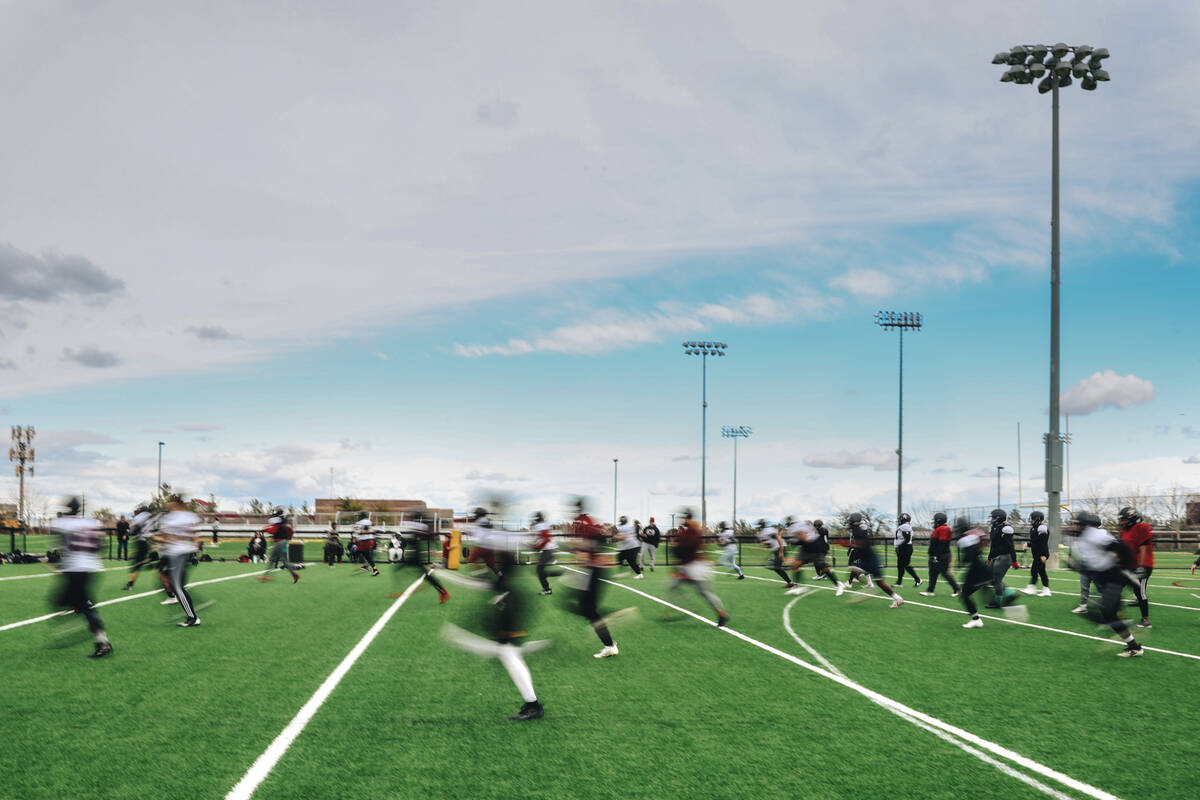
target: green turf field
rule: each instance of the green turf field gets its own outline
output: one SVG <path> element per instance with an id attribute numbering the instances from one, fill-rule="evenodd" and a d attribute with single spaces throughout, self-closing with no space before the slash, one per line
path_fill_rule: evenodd
<path id="1" fill-rule="evenodd" d="M 68 617 L 19 625 L 48 612 L 47 596 L 58 581 L 40 565 L 0 567 L 0 635 L 5 693 L 0 710 L 8 759 L 0 796 L 19 798 L 224 798 L 386 611 L 396 611 L 253 792 L 255 797 L 469 798 L 1058 797 L 1185 798 L 1199 795 L 1191 769 L 1200 754 L 1200 717 L 1193 710 L 1200 672 L 1200 582 L 1183 570 L 1162 570 L 1151 581 L 1153 629 L 1137 634 L 1149 652 L 1140 659 L 1116 659 L 1119 647 L 1090 619 L 1069 613 L 1078 598 L 1075 573 L 1052 572 L 1053 598 L 1021 598 L 1029 618 L 1019 625 L 986 611 L 983 630 L 963 630 L 964 616 L 944 585 L 932 599 L 905 585 L 906 605 L 893 611 L 878 590 L 835 597 L 824 582 L 800 597 L 787 596 L 768 570 L 749 566 L 747 581 L 717 574 L 713 584 L 733 617 L 729 631 L 711 626 L 712 613 L 689 588 L 675 600 L 704 620 L 665 607 L 666 569 L 604 587 L 603 610 L 638 609 L 612 626 L 621 655 L 596 661 L 599 642 L 584 621 L 564 611 L 562 586 L 553 597 L 531 596 L 531 637 L 553 643 L 527 660 L 547 717 L 522 724 L 506 720 L 522 703 L 501 665 L 448 648 L 438 636 L 443 621 L 478 630 L 486 595 L 456 586 L 444 607 L 426 585 L 402 603 L 394 598 L 417 574 L 357 575 L 351 565 L 308 567 L 300 581 L 257 581 L 258 565 L 204 562 L 190 573 L 203 625 L 177 629 L 178 606 L 160 606 L 152 572 L 143 572 L 133 592 L 122 592 L 124 569 L 104 572 L 95 594 L 100 608 L 116 650 L 111 658 L 92 661 L 88 641 L 51 649 Z M 1018 571 L 1009 585 L 1023 587 L 1026 575 Z M 536 589 L 531 570 L 519 580 Z"/>

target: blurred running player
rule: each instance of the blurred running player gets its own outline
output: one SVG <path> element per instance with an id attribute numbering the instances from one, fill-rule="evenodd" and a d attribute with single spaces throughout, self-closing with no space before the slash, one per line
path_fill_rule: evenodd
<path id="1" fill-rule="evenodd" d="M 414 567 L 423 573 L 426 581 L 436 589 L 439 595 L 439 605 L 450 600 L 450 595 L 435 575 L 435 571 L 430 563 L 429 552 L 432 546 L 432 542 L 437 536 L 434 519 L 426 515 L 418 515 L 411 521 L 402 524 L 404 531 L 409 535 L 401 550 L 401 557 L 397 564 L 397 571 L 406 567 Z"/>
<path id="2" fill-rule="evenodd" d="M 294 533 L 292 526 L 284 514 L 283 508 L 276 508 L 264 531 L 271 539 L 272 545 L 268 561 L 269 565 L 268 574 L 260 576 L 260 580 L 273 580 L 269 573 L 279 570 L 279 564 L 290 573 L 294 584 L 299 580 L 299 573 L 289 561 L 288 548 Z"/>
<path id="3" fill-rule="evenodd" d="M 357 548 L 359 555 L 363 558 L 363 563 L 360 569 L 370 572 L 373 577 L 380 574 L 376 566 L 374 554 L 376 546 L 376 536 L 371 524 L 368 512 L 363 511 L 359 513 L 359 518 L 355 524 L 357 535 Z"/>
<path id="4" fill-rule="evenodd" d="M 1013 528 L 1007 524 L 1007 514 L 1001 509 L 996 509 L 991 512 L 990 519 L 991 528 L 989 533 L 990 543 L 988 558 L 988 565 L 992 573 L 992 580 L 995 598 L 984 607 L 991 608 L 999 608 L 1012 604 L 1016 598 L 1016 593 L 1005 585 L 1004 578 L 1010 568 L 1019 569 L 1016 556 Z"/>
<path id="5" fill-rule="evenodd" d="M 711 606 L 718 616 L 718 627 L 724 627 L 728 622 L 729 616 L 720 600 L 711 590 L 709 586 L 710 564 L 702 555 L 703 541 L 700 525 L 694 518 L 694 510 L 689 508 L 683 511 L 683 522 L 677 531 L 674 548 L 674 553 L 678 561 L 677 567 L 667 591 L 668 596 L 674 596 L 683 584 L 687 583 L 695 587 L 703 599 Z"/>
<path id="6" fill-rule="evenodd" d="M 644 578 L 642 569 L 637 562 L 641 547 L 635 527 L 629 520 L 627 516 L 622 515 L 619 519 L 615 535 L 618 551 L 618 562 L 627 564 L 635 574 L 635 580 Z"/>
<path id="7" fill-rule="evenodd" d="M 895 533 L 894 547 L 897 558 L 898 578 L 895 586 L 901 586 L 905 573 L 909 573 L 913 577 L 915 586 L 920 586 L 922 581 L 911 565 L 913 549 L 913 532 L 910 515 L 902 512 L 897 519 L 897 525 Z"/>
<path id="8" fill-rule="evenodd" d="M 739 580 L 745 579 L 745 575 L 737 562 L 737 543 L 734 531 L 725 522 L 721 522 L 719 525 L 718 544 L 723 549 L 717 565 L 730 568 L 736 571 Z"/>
<path id="9" fill-rule="evenodd" d="M 80 516 L 82 502 L 76 496 L 66 500 L 66 515 L 58 518 L 51 525 L 52 532 L 58 536 L 63 552 L 61 571 L 62 583 L 55 602 L 59 607 L 68 608 L 84 617 L 95 641 L 93 653 L 88 657 L 99 658 L 112 654 L 113 649 L 105 631 L 103 623 L 95 609 L 90 590 L 91 581 L 95 573 L 102 571 L 100 553 L 103 531 L 98 521 Z"/>
<path id="10" fill-rule="evenodd" d="M 200 624 L 192 597 L 186 588 L 188 566 L 197 549 L 196 539 L 200 518 L 187 508 L 179 494 L 169 496 L 165 504 L 166 513 L 161 517 L 159 526 L 172 589 L 185 615 L 185 621 L 178 623 L 180 627 L 194 627 Z"/>
<path id="11" fill-rule="evenodd" d="M 768 562 L 767 567 L 781 577 L 785 583 L 785 589 L 790 589 L 794 587 L 794 583 L 783 568 L 784 544 L 782 537 L 776 527 L 768 524 L 765 519 L 760 519 L 757 524 L 757 537 L 762 545 L 768 552 Z"/>
<path id="12" fill-rule="evenodd" d="M 928 563 L 929 571 L 929 584 L 927 590 L 919 593 L 924 596 L 934 597 L 938 576 L 943 576 L 952 588 L 952 598 L 959 595 L 960 587 L 955 581 L 951 573 L 951 552 L 950 545 L 952 537 L 952 530 L 947 524 L 947 515 L 943 512 L 935 512 L 933 519 L 933 529 L 930 537 Z"/>
<path id="13" fill-rule="evenodd" d="M 546 522 L 544 514 L 539 511 L 534 514 L 531 521 L 534 538 L 532 548 L 538 552 L 537 575 L 541 588 L 540 594 L 544 596 L 552 595 L 552 591 L 548 581 L 548 573 L 547 569 L 554 561 L 557 546 L 553 538 L 551 526 Z"/>
<path id="14" fill-rule="evenodd" d="M 1126 648 L 1117 655 L 1121 657 L 1137 657 L 1143 655 L 1143 649 L 1136 641 L 1125 622 L 1118 617 L 1121 594 L 1126 587 L 1137 589 L 1137 578 L 1127 569 L 1133 565 L 1134 556 L 1127 545 L 1100 527 L 1100 518 L 1092 512 L 1081 512 L 1075 515 L 1076 522 L 1080 529 L 1077 542 L 1080 565 L 1101 588 L 1101 598 L 1100 610 L 1102 622 L 1110 627 L 1126 644 Z"/>
<path id="15" fill-rule="evenodd" d="M 130 534 L 134 539 L 134 557 L 127 583 L 123 586 L 123 590 L 130 590 L 134 584 L 142 567 L 150 562 L 151 541 L 155 534 L 155 518 L 146 504 L 141 504 L 136 507 Z"/>
<path id="16" fill-rule="evenodd" d="M 983 622 L 971 595 L 978 590 L 992 583 L 992 572 L 982 559 L 982 549 L 988 537 L 981 529 L 972 528 L 969 521 L 962 516 L 955 521 L 954 529 L 960 553 L 959 562 L 966 567 L 962 575 L 961 597 L 966 611 L 971 615 L 971 619 L 961 627 L 968 628 L 983 628 Z"/>
<path id="17" fill-rule="evenodd" d="M 814 526 L 808 523 L 797 523 L 789 528 L 800 547 L 799 552 L 791 567 L 794 582 L 799 583 L 802 579 L 802 567 L 807 564 L 812 564 L 818 576 L 824 576 L 836 586 L 835 596 L 841 596 L 847 587 L 841 582 L 827 565 L 825 551 L 822 547 L 821 536 Z M 802 590 L 798 586 L 788 592 L 798 594 Z"/>
<path id="18" fill-rule="evenodd" d="M 1154 568 L 1154 554 L 1153 533 L 1150 525 L 1146 523 L 1134 508 L 1126 506 L 1119 511 L 1118 517 L 1121 528 L 1121 541 L 1132 551 L 1137 579 L 1136 600 L 1129 605 L 1138 605 L 1141 613 L 1141 621 L 1135 626 L 1143 629 L 1151 627 L 1149 616 L 1148 589 L 1148 581 Z"/>
<path id="19" fill-rule="evenodd" d="M 1045 516 L 1043 512 L 1035 510 L 1029 514 L 1030 526 L 1029 534 L 1030 570 L 1030 577 L 1028 586 L 1023 590 L 1026 595 L 1034 595 L 1037 590 L 1037 582 L 1039 578 L 1044 586 L 1038 596 L 1048 597 L 1053 596 L 1048 581 L 1048 576 L 1046 566 L 1049 556 L 1049 548 L 1048 544 L 1049 530 L 1044 523 Z"/>
<path id="20" fill-rule="evenodd" d="M 853 582 L 858 574 L 866 574 L 886 594 L 892 598 L 891 608 L 896 608 L 902 605 L 904 601 L 900 595 L 884 581 L 878 557 L 874 551 L 870 531 L 861 513 L 855 512 L 848 517 L 849 546 L 854 552 L 855 557 L 850 568 L 850 582 Z"/>
<path id="21" fill-rule="evenodd" d="M 602 650 L 595 654 L 595 658 L 606 658 L 618 655 L 619 651 L 598 608 L 601 583 L 601 569 L 610 565 L 605 563 L 599 549 L 605 535 L 603 528 L 587 514 L 583 500 L 579 499 L 575 504 L 576 515 L 573 521 L 573 533 L 577 540 L 576 547 L 584 560 L 585 582 L 579 594 L 575 612 L 589 621 L 603 645 Z"/>

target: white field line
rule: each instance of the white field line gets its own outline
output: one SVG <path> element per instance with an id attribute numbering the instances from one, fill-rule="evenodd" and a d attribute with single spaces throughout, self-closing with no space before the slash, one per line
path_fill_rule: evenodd
<path id="1" fill-rule="evenodd" d="M 1078 573 L 1067 570 L 1056 570 L 1049 573 L 1050 580 L 1066 582 L 1072 583 L 1078 586 Z M 1157 589 L 1187 591 L 1197 588 L 1195 587 L 1183 587 L 1171 585 L 1170 583 L 1163 583 L 1151 582 L 1148 588 Z M 1156 572 L 1151 576 L 1151 581 L 1160 578 L 1166 580 L 1169 576 Z M 1065 572 L 1073 577 L 1058 577 L 1053 572 Z M 1187 574 L 1181 577 L 1187 580 L 1200 580 L 1189 574 Z"/>
<path id="2" fill-rule="evenodd" d="M 1045 626 L 1001 616 L 981 615 L 986 620 L 1008 623 L 1055 633 L 1098 641 L 1116 645 L 1123 645 L 1123 643 L 1114 639 Z M 965 615 L 966 611 L 905 599 L 904 604 L 946 612 Z M 1200 655 L 1164 649 L 1142 644 L 1144 650 L 1196 660 L 1200 660 Z M 847 589 L 846 593 L 875 599 L 890 600 L 887 596 Z M 776 583 L 783 583 L 779 579 L 748 575 L 747 578 Z M 834 587 L 828 587 L 805 584 L 822 591 L 835 591 Z M 730 575 L 736 574 L 718 571 L 717 574 Z"/>
<path id="3" fill-rule="evenodd" d="M 1196 607 L 1149 601 L 1149 605 L 1179 609 L 1183 610 L 1200 611 L 1200 607 Z M 1074 592 L 1051 590 L 1053 595 L 1060 595 L 1078 597 L 1078 591 Z"/>
<path id="4" fill-rule="evenodd" d="M 1007 775 L 1043 792 L 1058 800 L 1074 800 L 1071 797 L 1021 772 L 954 737 L 890 706 L 879 704 L 885 709 L 982 761 L 990 765 Z M 786 605 L 783 610 L 783 625 L 794 640 L 820 663 L 825 669 L 843 678 L 847 677 L 831 662 L 813 648 L 794 631 L 790 619 L 790 609 L 805 595 L 800 595 Z"/>
<path id="5" fill-rule="evenodd" d="M 902 715 L 914 719 L 1004 758 L 1024 768 L 1097 800 L 1120 800 L 1115 795 L 1071 777 L 998 744 L 985 739 L 878 693 L 849 679 L 759 641 L 729 627 L 724 627 L 719 630 L 852 690 L 880 705 L 894 709 Z M 606 582 L 639 595 L 691 617 L 713 627 L 717 627 L 717 623 L 700 615 L 630 586 L 602 579 Z"/>
<path id="6" fill-rule="evenodd" d="M 0 581 L 8 581 L 37 578 L 44 578 L 56 576 L 60 573 L 47 564 L 49 571 L 31 574 L 0 577 Z M 128 567 L 117 566 L 119 567 L 102 568 L 101 572 L 114 571 L 128 569 Z"/>
<path id="7" fill-rule="evenodd" d="M 284 729 L 256 760 L 244 776 L 226 796 L 226 800 L 248 800 L 272 770 L 340 682 L 388 622 L 424 580 L 423 573 L 396 600 L 374 624 L 325 680 Z"/>
<path id="8" fill-rule="evenodd" d="M 74 613 L 70 610 L 65 610 L 0 626 L 0 632 Z M 163 593 L 163 589 L 159 588 L 151 591 L 123 596 L 93 604 L 95 608 L 106 606 Z M 261 571 L 245 573 L 200 581 L 186 583 L 186 588 L 215 583 L 263 574 L 266 570 Z"/>

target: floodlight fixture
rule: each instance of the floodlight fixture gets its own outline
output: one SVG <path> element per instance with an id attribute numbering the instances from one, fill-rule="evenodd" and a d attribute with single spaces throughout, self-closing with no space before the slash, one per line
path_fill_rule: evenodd
<path id="1" fill-rule="evenodd" d="M 751 426 L 722 426 L 722 438 L 733 438 L 733 463 L 732 524 L 736 530 L 737 520 L 737 446 L 739 438 L 746 438 L 750 436 L 752 432 Z"/>
<path id="2" fill-rule="evenodd" d="M 1100 66 L 1110 55 L 1106 48 L 1087 45 L 1072 46 L 1059 42 L 1048 47 L 1040 44 L 1018 46 L 1033 60 L 1019 72 L 1014 72 L 1011 59 L 1002 63 L 1009 65 L 1000 78 L 1001 82 L 1020 84 L 1036 82 L 1039 94 L 1052 93 L 1051 234 L 1051 297 L 1049 409 L 1049 431 L 1044 438 L 1046 450 L 1045 487 L 1048 507 L 1047 524 L 1050 530 L 1049 547 L 1056 562 L 1061 533 L 1061 503 L 1064 437 L 1060 433 L 1060 235 L 1059 190 L 1059 89 L 1068 87 L 1077 79 L 1084 90 L 1093 92 L 1100 82 L 1110 81 L 1109 73 Z M 1019 51 L 1014 47 L 1009 50 L 1010 56 Z M 1033 62 L 1042 60 L 1042 70 Z M 996 58 L 992 63 L 1001 64 Z"/>
<path id="3" fill-rule="evenodd" d="M 700 355 L 702 362 L 702 443 L 701 502 L 702 525 L 707 526 L 706 479 L 706 426 L 707 410 L 706 387 L 706 364 L 708 356 L 714 356 L 721 357 L 725 356 L 728 345 L 722 342 L 708 341 L 685 341 L 683 345 L 685 356 Z"/>
<path id="4" fill-rule="evenodd" d="M 995 65 L 1003 65 L 1008 63 L 1009 55 L 1007 51 L 998 53 L 993 57 L 992 63 Z"/>
<path id="5" fill-rule="evenodd" d="M 902 473 L 903 431 L 903 335 L 906 330 L 920 331 L 924 322 L 920 312 L 897 312 L 880 310 L 874 316 L 874 323 L 883 330 L 899 329 L 899 371 L 898 414 L 898 445 L 896 450 L 897 460 L 897 516 L 902 512 Z"/>

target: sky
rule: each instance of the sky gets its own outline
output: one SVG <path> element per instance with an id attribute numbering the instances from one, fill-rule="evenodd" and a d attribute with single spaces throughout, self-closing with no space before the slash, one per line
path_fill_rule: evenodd
<path id="1" fill-rule="evenodd" d="M 294 506 L 325 496 L 415 498 L 461 510 L 501 493 L 518 515 L 542 508 L 559 517 L 568 494 L 589 495 L 599 516 L 611 518 L 615 458 L 618 512 L 644 520 L 700 503 L 702 459 L 710 520 L 733 514 L 733 448 L 720 426 L 751 426 L 738 448 L 736 513 L 743 518 L 826 515 L 847 507 L 895 508 L 899 337 L 872 324 L 876 310 L 922 312 L 924 329 L 904 335 L 904 495 L 912 509 L 994 503 L 1000 465 L 1002 505 L 1042 502 L 1042 443 L 1049 411 L 1050 96 L 1003 82 L 991 56 L 1014 45 L 1057 42 L 1107 47 L 1112 80 L 1093 91 L 1062 89 L 1062 404 L 1070 416 L 1070 485 L 1077 495 L 1200 488 L 1200 421 L 1196 302 L 1200 294 L 1200 9 L 1194 2 L 1031 3 L 885 2 L 160 3 L 0 2 L 0 419 L 37 428 L 33 508 L 82 491 L 90 503 L 125 511 L 154 492 L 161 441 L 163 481 L 233 511 L 253 497 Z M 707 360 L 707 442 L 701 440 L 702 363 L 680 343 L 700 339 L 727 343 L 726 357 Z M 18 493 L 13 475 L 0 483 L 0 500 Z"/>

